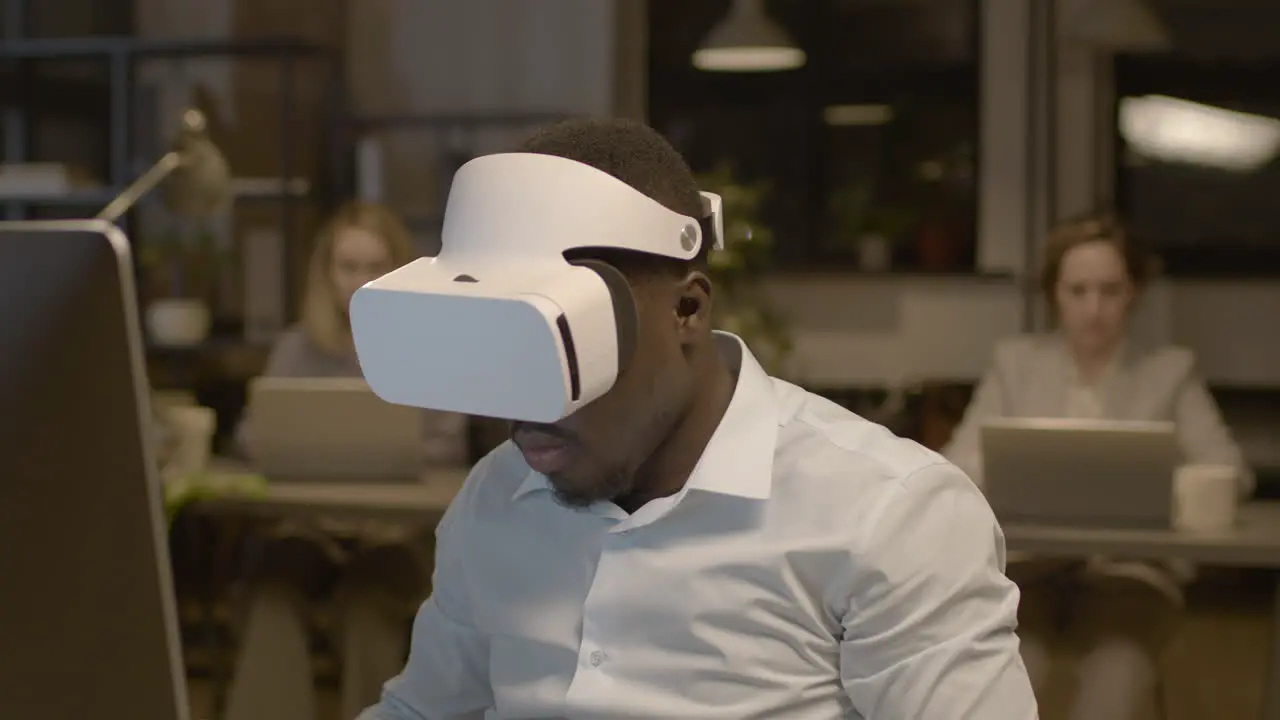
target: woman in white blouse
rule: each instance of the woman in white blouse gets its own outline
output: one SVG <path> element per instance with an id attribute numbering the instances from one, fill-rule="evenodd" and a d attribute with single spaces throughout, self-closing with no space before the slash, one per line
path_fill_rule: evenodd
<path id="1" fill-rule="evenodd" d="M 1252 481 L 1239 450 L 1196 369 L 1193 353 L 1180 347 L 1142 347 L 1127 339 L 1130 315 L 1153 265 L 1131 240 L 1114 217 L 1100 216 L 1062 225 L 1051 234 L 1041 279 L 1056 331 L 1006 340 L 997 347 L 994 359 L 944 454 L 982 484 L 980 429 L 985 420 L 1000 417 L 1059 417 L 1173 421 L 1184 453 L 1189 462 L 1237 465 L 1241 470 L 1241 493 L 1251 492 Z M 1011 555 L 1008 573 L 1022 588 L 1019 624 L 1024 659 L 1038 693 L 1043 689 L 1052 649 L 1058 640 L 1070 639 L 1077 649 L 1076 688 L 1069 717 L 1073 720 L 1120 720 L 1133 717 L 1154 697 L 1157 660 L 1182 610 L 1182 589 L 1190 577 L 1190 568 L 1106 558 L 1077 563 Z"/>

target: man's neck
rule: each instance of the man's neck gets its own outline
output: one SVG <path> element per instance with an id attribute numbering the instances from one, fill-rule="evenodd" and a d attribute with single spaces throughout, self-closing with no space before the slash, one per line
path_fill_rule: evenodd
<path id="1" fill-rule="evenodd" d="M 635 489 L 630 495 L 614 500 L 625 511 L 632 512 L 654 498 L 669 496 L 679 491 L 688 480 L 725 413 L 734 394 L 736 379 L 712 342 L 703 352 L 704 356 L 697 361 L 704 364 L 700 370 L 694 396 L 687 411 L 676 423 L 669 434 L 637 471 Z"/>

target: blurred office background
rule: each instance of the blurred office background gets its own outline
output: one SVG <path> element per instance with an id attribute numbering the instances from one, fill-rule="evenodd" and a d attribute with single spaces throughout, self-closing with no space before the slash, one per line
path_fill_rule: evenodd
<path id="1" fill-rule="evenodd" d="M 443 199 L 453 170 L 471 156 L 502 150 L 549 119 L 574 114 L 612 114 L 646 119 L 666 135 L 707 178 L 748 195 L 749 224 L 772 239 L 760 278 L 760 298 L 783 317 L 792 346 L 784 374 L 935 447 L 945 442 L 998 337 L 1046 326 L 1033 272 L 1051 222 L 1113 205 L 1158 252 L 1164 268 L 1139 310 L 1142 335 L 1191 347 L 1259 476 L 1261 496 L 1280 496 L 1280 85 L 1280 3 L 1258 0 L 771 0 L 764 8 L 806 54 L 799 69 L 762 73 L 707 72 L 690 58 L 732 8 L 730 0 L 307 0 L 4 0 L 0 52 L 0 212 L 10 218 L 88 217 L 161 154 L 182 107 L 199 106 L 235 171 L 237 202 L 224 216 L 194 226 L 149 201 L 123 221 L 134 240 L 149 335 L 148 362 L 156 388 L 188 391 L 217 410 L 222 443 L 242 410 L 245 381 L 260 372 L 273 336 L 295 319 L 311 239 L 323 214 L 354 194 L 386 201 L 408 220 L 424 253 L 437 247 Z M 1268 585 L 1234 574 L 1203 592 L 1191 650 L 1175 656 L 1173 717 L 1247 717 L 1259 701 Z M 192 676 L 208 676 L 202 641 L 191 638 Z M 476 452 L 490 442 L 477 430 Z"/>

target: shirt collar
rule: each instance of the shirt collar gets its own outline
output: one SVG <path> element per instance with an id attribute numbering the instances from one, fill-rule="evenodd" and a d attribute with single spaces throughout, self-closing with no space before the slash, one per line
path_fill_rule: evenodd
<path id="1" fill-rule="evenodd" d="M 767 499 L 771 494 L 773 461 L 780 416 L 771 379 L 741 339 L 729 332 L 715 331 L 714 341 L 718 351 L 737 378 L 730 404 L 686 483 L 686 490 L 696 490 L 751 499 Z M 546 477 L 531 470 L 513 495 L 513 500 L 535 491 L 552 489 Z"/>

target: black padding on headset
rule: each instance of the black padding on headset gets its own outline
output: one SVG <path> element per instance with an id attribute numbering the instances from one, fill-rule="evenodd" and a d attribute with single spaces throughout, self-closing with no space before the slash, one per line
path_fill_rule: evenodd
<path id="1" fill-rule="evenodd" d="M 714 249 L 715 243 L 715 214 L 709 214 L 697 220 L 701 230 L 702 242 L 698 252 L 705 257 Z"/>
<path id="2" fill-rule="evenodd" d="M 638 320 L 637 310 L 630 285 L 625 276 L 617 268 L 603 261 L 587 259 L 575 259 L 570 264 L 591 269 L 601 277 L 609 291 L 613 307 L 617 336 L 618 358 L 618 373 L 621 374 L 627 367 L 635 351 Z"/>
<path id="3" fill-rule="evenodd" d="M 571 390 L 571 397 L 573 401 L 579 400 L 581 393 L 581 383 L 580 370 L 574 340 L 566 317 L 562 312 L 557 318 L 556 322 L 565 352 L 569 375 Z"/>

